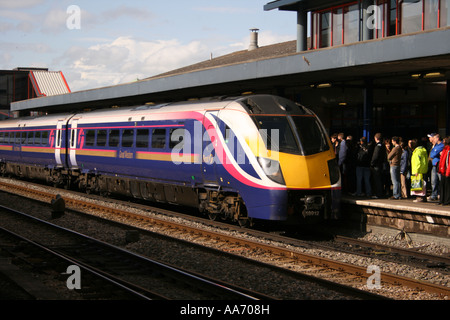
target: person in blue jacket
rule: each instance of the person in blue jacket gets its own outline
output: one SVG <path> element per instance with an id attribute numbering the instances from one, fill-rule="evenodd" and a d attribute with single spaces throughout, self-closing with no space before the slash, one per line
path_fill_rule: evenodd
<path id="1" fill-rule="evenodd" d="M 430 196 L 428 200 L 434 201 L 438 200 L 438 195 L 440 194 L 439 190 L 441 177 L 440 173 L 438 172 L 439 164 L 441 153 L 444 147 L 444 143 L 443 143 L 439 134 L 435 133 L 430 133 L 432 134 L 428 134 L 429 139 L 432 144 L 432 148 L 430 151 L 429 157 L 432 165 L 431 176 L 431 183 L 432 191 Z"/>

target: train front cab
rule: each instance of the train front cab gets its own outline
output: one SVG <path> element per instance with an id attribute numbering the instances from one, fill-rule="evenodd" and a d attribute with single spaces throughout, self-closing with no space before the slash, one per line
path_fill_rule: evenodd
<path id="1" fill-rule="evenodd" d="M 270 177 L 286 187 L 284 191 L 275 190 L 271 191 L 279 195 L 275 198 L 280 200 L 272 206 L 273 210 L 277 210 L 277 218 L 295 224 L 306 224 L 338 219 L 340 214 L 341 182 L 339 169 L 330 140 L 321 122 L 313 112 L 284 98 L 269 96 L 264 97 L 245 102 L 250 108 L 249 113 L 262 136 L 268 152 L 255 151 L 255 155 L 261 158 L 269 155 L 270 160 L 279 164 L 280 169 L 276 176 Z M 284 214 L 280 214 L 280 210 L 284 211 Z M 277 136 L 271 136 L 275 132 Z M 281 196 L 280 192 L 285 194 Z"/>

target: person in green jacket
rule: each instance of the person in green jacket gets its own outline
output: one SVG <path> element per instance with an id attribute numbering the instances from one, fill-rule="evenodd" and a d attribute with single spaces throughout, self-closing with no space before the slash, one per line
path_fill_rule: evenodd
<path id="1" fill-rule="evenodd" d="M 426 197 L 426 189 L 425 180 L 426 182 L 425 176 L 428 171 L 428 154 L 426 149 L 423 145 L 418 143 L 417 139 L 414 139 L 413 144 L 416 146 L 412 154 L 411 161 L 411 175 L 417 177 L 421 174 L 423 178 L 423 191 L 417 191 L 411 193 L 418 197 L 413 202 L 426 202 L 427 198 Z"/>

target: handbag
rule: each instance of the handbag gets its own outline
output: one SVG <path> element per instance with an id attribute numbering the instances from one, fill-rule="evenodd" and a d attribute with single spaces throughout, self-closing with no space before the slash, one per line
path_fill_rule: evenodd
<path id="1" fill-rule="evenodd" d="M 411 175 L 411 191 L 422 191 L 423 189 L 424 184 L 423 175 L 421 174 L 416 175 L 418 176 L 413 175 L 412 177 Z"/>

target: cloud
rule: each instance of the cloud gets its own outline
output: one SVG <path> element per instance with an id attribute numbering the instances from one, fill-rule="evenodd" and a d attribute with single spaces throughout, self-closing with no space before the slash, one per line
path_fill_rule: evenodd
<path id="1" fill-rule="evenodd" d="M 4 0 L 0 0 L 0 8 L 15 9 L 21 8 L 20 9 L 26 8 L 33 7 L 44 2 L 44 0 L 22 0 L 18 1 Z"/>
<path id="2" fill-rule="evenodd" d="M 75 91 L 120 84 L 148 77 L 204 60 L 209 57 L 209 52 L 206 46 L 198 41 L 194 41 L 184 44 L 175 39 L 169 40 L 147 41 L 129 37 L 118 37 L 112 41 L 92 46 L 88 48 L 76 47 L 70 48 L 58 62 L 67 66 L 62 66 L 64 73 L 68 79 L 71 89 Z"/>
<path id="3" fill-rule="evenodd" d="M 122 5 L 114 9 L 108 10 L 101 14 L 102 20 L 115 20 L 124 17 L 130 17 L 138 20 L 147 21 L 155 17 L 155 15 L 146 9 L 142 8 L 131 7 Z"/>
<path id="4" fill-rule="evenodd" d="M 250 9 L 233 7 L 197 7 L 199 8 L 194 8 L 194 12 L 195 11 L 211 13 L 232 14 L 242 14 L 249 13 L 253 12 Z"/>
<path id="5" fill-rule="evenodd" d="M 214 39 L 210 41 L 194 41 L 183 43 L 176 39 L 150 41 L 128 36 L 117 37 L 113 40 L 102 39 L 101 43 L 93 45 L 87 48 L 74 46 L 69 49 L 59 59 L 54 61 L 53 65 L 59 65 L 68 80 L 71 89 L 75 91 L 121 84 L 149 77 L 209 59 L 212 52 L 215 57 L 233 52 L 247 49 L 250 41 L 249 35 L 240 41 L 227 44 L 221 43 L 216 43 Z M 264 31 L 259 33 L 259 45 L 262 46 L 292 40 L 292 36 L 281 36 L 269 31 Z"/>

